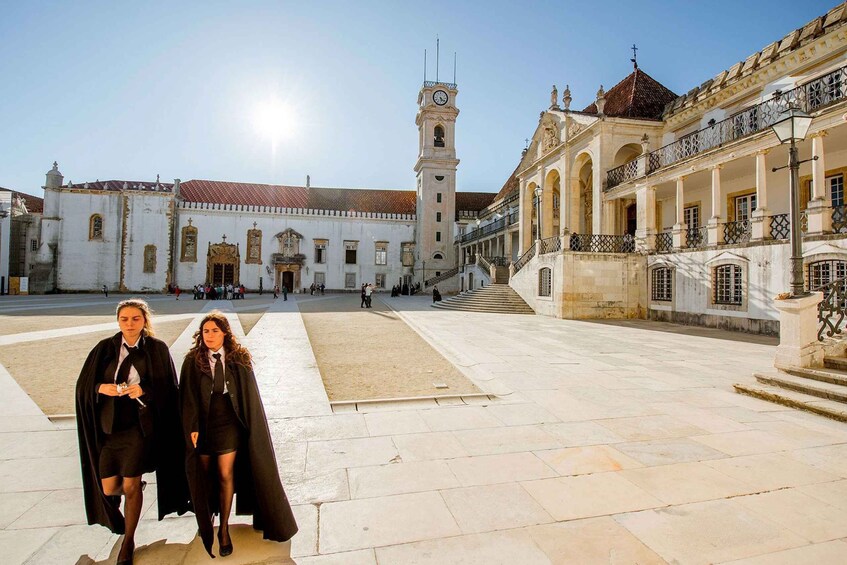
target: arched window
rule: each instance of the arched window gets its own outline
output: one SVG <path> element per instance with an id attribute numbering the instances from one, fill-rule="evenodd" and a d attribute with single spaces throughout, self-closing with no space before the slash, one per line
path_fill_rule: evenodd
<path id="1" fill-rule="evenodd" d="M 440 253 L 435 253 L 433 257 L 434 260 L 439 260 L 443 259 L 443 255 Z"/>
<path id="2" fill-rule="evenodd" d="M 182 233 L 180 261 L 183 262 L 197 262 L 197 228 L 190 225 L 182 228 Z"/>
<path id="3" fill-rule="evenodd" d="M 434 129 L 434 147 L 445 147 L 444 136 L 444 128 L 438 124 Z"/>
<path id="4" fill-rule="evenodd" d="M 538 296 L 543 297 L 550 297 L 552 289 L 552 269 L 544 267 L 538 271 Z"/>
<path id="5" fill-rule="evenodd" d="M 97 214 L 93 214 L 90 218 L 89 225 L 89 240 L 102 239 L 103 237 L 103 219 L 101 215 Z"/>

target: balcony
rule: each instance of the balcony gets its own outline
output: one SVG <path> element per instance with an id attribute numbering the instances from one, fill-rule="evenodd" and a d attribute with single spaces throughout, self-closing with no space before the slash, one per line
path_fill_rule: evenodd
<path id="1" fill-rule="evenodd" d="M 606 191 L 625 182 L 653 173 L 660 169 L 673 165 L 705 152 L 769 129 L 789 106 L 793 105 L 811 114 L 831 104 L 845 100 L 847 96 L 847 65 L 823 76 L 785 92 L 776 91 L 771 99 L 743 110 L 723 120 L 686 135 L 663 147 L 607 172 Z M 646 170 L 641 170 L 636 163 L 646 159 Z"/>
<path id="2" fill-rule="evenodd" d="M 296 254 L 288 256 L 281 253 L 275 253 L 271 255 L 272 264 L 277 265 L 281 265 L 296 264 L 302 266 L 305 261 L 306 257 L 304 254 Z"/>

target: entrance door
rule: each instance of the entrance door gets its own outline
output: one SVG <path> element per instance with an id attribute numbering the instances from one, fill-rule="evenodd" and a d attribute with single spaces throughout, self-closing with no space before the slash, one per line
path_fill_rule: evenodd
<path id="1" fill-rule="evenodd" d="M 473 290 L 474 288 L 474 274 L 472 273 L 468 273 L 468 290 Z"/>
<path id="2" fill-rule="evenodd" d="M 630 204 L 626 209 L 626 234 L 633 236 L 635 236 L 636 231 L 637 227 L 637 204 Z"/>
<path id="3" fill-rule="evenodd" d="M 290 271 L 286 271 L 282 273 L 282 286 L 286 287 L 290 293 L 294 291 L 294 273 Z"/>
<path id="4" fill-rule="evenodd" d="M 221 286 L 230 284 L 234 284 L 234 265 L 228 264 L 215 264 L 213 267 L 213 280 L 211 281 L 214 286 Z"/>

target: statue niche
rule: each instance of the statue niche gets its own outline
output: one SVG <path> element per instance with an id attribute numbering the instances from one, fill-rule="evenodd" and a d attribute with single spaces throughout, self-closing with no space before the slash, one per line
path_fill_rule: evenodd
<path id="1" fill-rule="evenodd" d="M 302 266 L 305 260 L 305 255 L 300 253 L 299 246 L 303 236 L 294 230 L 290 228 L 278 234 L 274 237 L 278 240 L 279 252 L 272 254 L 271 258 L 274 265 L 291 265 Z"/>
<path id="2" fill-rule="evenodd" d="M 238 284 L 240 281 L 240 252 L 238 244 L 231 244 L 225 243 L 211 244 L 210 241 L 207 253 L 207 270 L 206 281 L 216 286 L 232 284 Z"/>

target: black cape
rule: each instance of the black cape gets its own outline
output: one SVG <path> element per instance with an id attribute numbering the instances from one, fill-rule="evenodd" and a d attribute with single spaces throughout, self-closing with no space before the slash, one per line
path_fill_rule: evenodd
<path id="1" fill-rule="evenodd" d="M 141 384 L 145 392 L 144 399 L 152 422 L 157 482 L 157 498 L 159 520 L 174 511 L 181 515 L 190 509 L 190 498 L 182 464 L 185 448 L 180 433 L 177 386 L 175 369 L 167 344 L 144 333 L 139 342 L 147 363 L 146 378 Z M 98 416 L 98 387 L 103 381 L 103 375 L 107 367 L 118 359 L 122 340 L 121 332 L 114 336 L 103 340 L 93 348 L 85 362 L 76 385 L 76 414 L 84 500 L 88 524 L 101 524 L 117 534 L 125 533 L 124 518 L 120 511 L 120 497 L 103 494 L 99 469 L 99 458 L 105 437 Z"/>
<path id="2" fill-rule="evenodd" d="M 264 539 L 283 542 L 293 537 L 298 529 L 292 510 L 280 480 L 276 459 L 263 405 L 252 368 L 227 361 L 225 363 L 225 382 L 236 414 L 243 428 L 235 465 L 236 515 L 252 515 L 254 529 L 263 531 Z M 190 437 L 191 432 L 197 431 L 202 435 L 206 431 L 200 429 L 200 411 L 208 408 L 211 398 L 213 383 L 211 373 L 202 373 L 195 364 L 194 355 L 189 355 L 184 360 L 180 377 L 180 396 L 186 447 L 185 469 L 190 488 L 192 501 L 201 538 L 207 551 L 212 555 L 213 534 L 212 515 L 219 513 L 219 490 L 216 473 L 204 474 L 198 451 L 194 449 Z"/>

